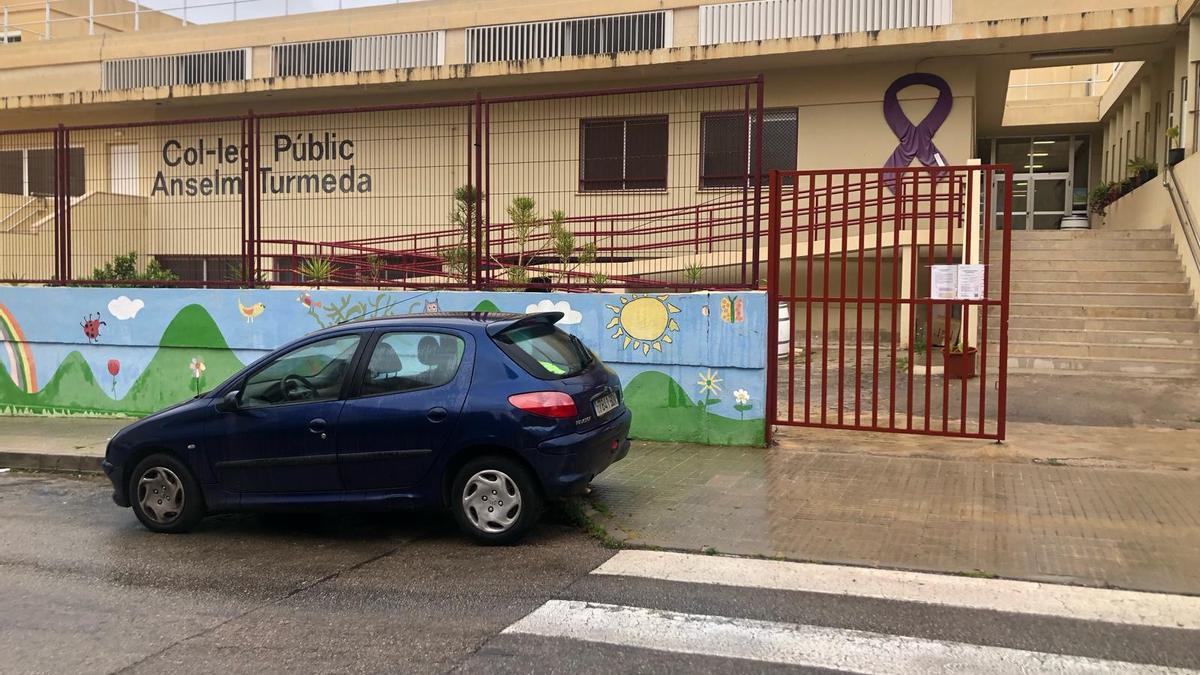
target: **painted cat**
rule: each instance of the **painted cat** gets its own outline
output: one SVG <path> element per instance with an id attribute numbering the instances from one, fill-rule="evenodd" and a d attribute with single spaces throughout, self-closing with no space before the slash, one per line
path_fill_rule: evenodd
<path id="1" fill-rule="evenodd" d="M 430 300 L 426 300 L 423 302 L 416 302 L 411 304 L 408 314 L 419 313 L 436 313 L 440 312 L 439 302 L 437 298 Z"/>

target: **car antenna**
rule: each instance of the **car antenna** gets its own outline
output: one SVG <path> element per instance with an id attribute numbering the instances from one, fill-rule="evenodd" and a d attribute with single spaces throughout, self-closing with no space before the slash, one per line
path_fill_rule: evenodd
<path id="1" fill-rule="evenodd" d="M 436 291 L 432 289 L 421 293 L 398 300 L 381 307 L 376 308 L 359 316 L 342 320 L 332 325 L 340 326 L 350 322 L 359 321 L 370 317 L 379 312 L 385 311 L 399 305 L 410 302 Z"/>

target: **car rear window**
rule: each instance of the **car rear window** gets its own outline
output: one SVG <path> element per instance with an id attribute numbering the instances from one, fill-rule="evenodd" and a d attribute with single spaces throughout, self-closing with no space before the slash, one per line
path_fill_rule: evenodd
<path id="1" fill-rule="evenodd" d="M 495 341 L 506 354 L 532 375 L 541 379 L 565 379 L 582 373 L 593 362 L 593 357 L 582 344 L 568 334 L 550 324 L 539 323 L 506 330 L 493 337 Z"/>

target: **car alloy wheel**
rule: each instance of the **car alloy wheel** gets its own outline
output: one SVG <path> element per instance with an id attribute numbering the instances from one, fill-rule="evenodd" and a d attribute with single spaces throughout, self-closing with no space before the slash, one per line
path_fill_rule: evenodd
<path id="1" fill-rule="evenodd" d="M 169 525 L 178 519 L 183 512 L 187 497 L 182 481 L 172 470 L 161 466 L 153 466 L 144 471 L 139 478 L 137 490 L 138 502 L 143 513 L 153 522 L 162 525 Z"/>
<path id="2" fill-rule="evenodd" d="M 521 515 L 522 496 L 516 482 L 507 474 L 499 470 L 487 469 L 478 472 L 468 479 L 463 489 L 462 496 L 463 510 L 472 524 L 480 531 L 492 534 L 504 533 L 513 527 Z"/>

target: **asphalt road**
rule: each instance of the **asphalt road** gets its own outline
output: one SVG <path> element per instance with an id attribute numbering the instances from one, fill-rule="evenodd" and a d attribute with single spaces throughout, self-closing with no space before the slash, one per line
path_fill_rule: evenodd
<path id="1" fill-rule="evenodd" d="M 438 515 L 226 516 L 211 518 L 193 534 L 174 536 L 146 533 L 128 510 L 112 506 L 103 480 L 28 473 L 0 473 L 0 673 L 395 672 L 541 673 L 858 671 L 887 672 L 1051 670 L 1157 672 L 1200 668 L 1200 599 L 839 567 L 650 552 L 611 552 L 564 523 L 544 522 L 521 547 L 479 548 L 458 535 L 450 519 Z"/>

